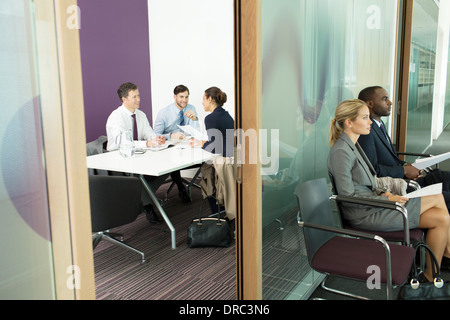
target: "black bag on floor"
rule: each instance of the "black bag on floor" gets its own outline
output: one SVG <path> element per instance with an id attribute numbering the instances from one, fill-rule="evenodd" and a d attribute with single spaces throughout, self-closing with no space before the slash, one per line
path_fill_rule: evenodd
<path id="1" fill-rule="evenodd" d="M 418 276 L 418 267 L 414 263 L 412 270 L 412 278 L 410 282 L 401 287 L 398 297 L 399 300 L 450 300 L 450 286 L 442 280 L 438 262 L 434 254 L 428 246 L 424 243 L 419 243 L 416 248 L 416 260 L 420 253 L 420 249 L 423 248 L 430 254 L 431 260 L 431 268 L 433 268 L 433 276 L 434 282 L 419 283 Z"/>
<path id="2" fill-rule="evenodd" d="M 187 243 L 190 248 L 209 247 L 229 247 L 231 243 L 230 225 L 227 219 L 220 219 L 220 212 L 217 217 L 202 217 L 202 211 L 203 205 L 208 198 L 205 198 L 202 202 L 200 209 L 200 214 L 198 219 L 193 219 L 190 224 L 187 231 Z"/>

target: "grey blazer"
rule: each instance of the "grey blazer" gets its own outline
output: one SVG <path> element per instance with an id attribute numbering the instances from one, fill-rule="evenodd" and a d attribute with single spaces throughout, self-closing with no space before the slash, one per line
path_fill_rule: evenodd
<path id="1" fill-rule="evenodd" d="M 377 188 L 375 171 L 364 152 L 358 144 L 354 144 L 346 133 L 343 132 L 331 150 L 327 162 L 328 169 L 334 178 L 338 195 L 363 197 L 388 200 L 388 198 L 380 195 L 383 191 Z M 350 224 L 364 228 L 368 230 L 388 231 L 403 230 L 403 222 L 401 216 L 392 210 L 358 205 L 347 204 L 343 206 L 343 216 Z M 418 225 L 420 213 L 420 199 L 410 199 L 406 206 L 408 210 L 408 214 L 410 218 L 410 228 L 417 227 Z"/>

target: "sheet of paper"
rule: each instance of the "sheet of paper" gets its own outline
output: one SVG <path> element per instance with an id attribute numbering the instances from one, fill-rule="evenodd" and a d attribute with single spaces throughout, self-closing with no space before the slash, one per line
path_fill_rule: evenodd
<path id="1" fill-rule="evenodd" d="M 404 196 L 411 199 L 419 197 L 433 195 L 437 194 L 442 193 L 442 183 L 438 183 L 440 184 L 436 184 L 428 186 L 413 192 L 407 194 L 407 195 Z"/>
<path id="2" fill-rule="evenodd" d="M 169 140 L 162 145 L 155 148 L 153 148 L 147 147 L 143 149 L 145 150 L 158 151 L 166 149 L 171 146 L 176 144 L 180 142 Z"/>
<path id="3" fill-rule="evenodd" d="M 178 125 L 178 127 L 189 135 L 193 137 L 194 139 L 204 141 L 208 141 L 208 136 L 202 133 L 191 126 L 182 126 Z"/>
<path id="4" fill-rule="evenodd" d="M 445 161 L 445 160 L 450 159 L 450 152 L 436 156 L 430 157 L 429 157 L 416 160 L 416 162 L 412 165 L 418 169 L 421 170 L 439 163 Z"/>

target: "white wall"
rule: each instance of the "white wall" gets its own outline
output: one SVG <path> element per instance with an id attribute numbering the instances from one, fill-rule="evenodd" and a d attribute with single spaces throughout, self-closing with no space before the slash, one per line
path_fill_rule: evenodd
<path id="1" fill-rule="evenodd" d="M 449 48 L 450 22 L 448 18 L 450 13 L 450 1 L 441 1 L 440 4 L 437 43 L 436 52 L 435 81 L 434 98 L 433 100 L 432 139 L 437 139 L 444 130 L 444 124 L 443 122 L 445 110 L 446 91 L 447 83 L 447 71 Z"/>
<path id="2" fill-rule="evenodd" d="M 211 86 L 217 86 L 228 94 L 228 101 L 224 107 L 234 118 L 234 27 L 233 0 L 148 0 L 149 14 L 151 74 L 153 122 L 156 118 L 158 111 L 173 102 L 173 89 L 180 84 L 186 85 L 190 91 L 190 103 L 196 107 L 202 129 L 204 129 L 204 119 L 207 114 L 203 111 L 202 100 L 204 91 Z"/>

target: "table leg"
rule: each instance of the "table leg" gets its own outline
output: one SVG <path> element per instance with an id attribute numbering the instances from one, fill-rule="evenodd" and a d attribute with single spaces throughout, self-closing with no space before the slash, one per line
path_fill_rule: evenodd
<path id="1" fill-rule="evenodd" d="M 160 213 L 169 228 L 171 232 L 171 235 L 172 249 L 176 249 L 176 231 L 172 224 L 161 205 L 160 205 L 159 201 L 154 193 L 151 189 L 149 185 L 144 176 L 145 175 L 140 175 L 140 178 L 142 182 L 152 201 Z"/>

